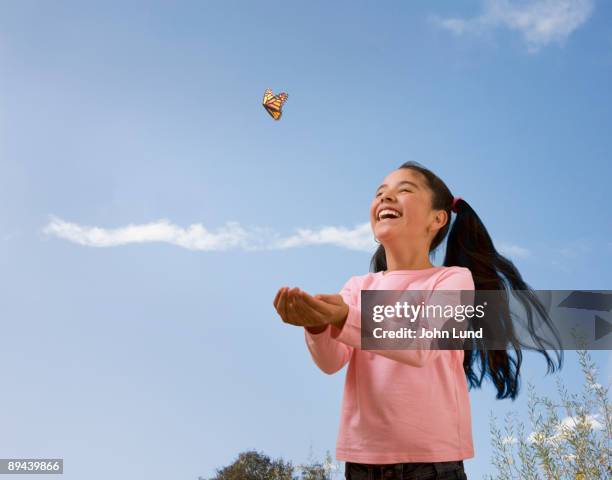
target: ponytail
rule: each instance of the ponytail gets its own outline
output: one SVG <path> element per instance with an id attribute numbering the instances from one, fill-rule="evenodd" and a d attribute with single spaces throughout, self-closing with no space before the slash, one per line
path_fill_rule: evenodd
<path id="1" fill-rule="evenodd" d="M 547 362 L 547 374 L 555 371 L 555 364 L 548 355 L 547 349 L 553 349 L 559 360 L 559 370 L 562 366 L 563 352 L 549 344 L 534 331 L 532 318 L 534 309 L 542 319 L 546 327 L 550 328 L 557 339 L 559 338 L 546 309 L 529 286 L 524 281 L 515 265 L 497 251 L 487 230 L 478 215 L 464 199 L 458 197 L 453 207 L 453 196 L 447 186 L 432 172 L 416 162 L 407 162 L 398 167 L 413 169 L 423 174 L 432 193 L 432 209 L 445 209 L 450 220 L 452 211 L 457 213 L 451 228 L 449 220 L 437 233 L 430 246 L 429 253 L 434 252 L 448 234 L 443 266 L 458 266 L 468 268 L 473 276 L 477 299 L 479 290 L 496 290 L 503 291 L 504 298 L 508 300 L 508 290 L 513 290 L 527 313 L 529 334 L 537 348 L 522 344 L 515 335 L 508 301 L 494 303 L 499 304 L 482 319 L 487 322 L 486 330 L 505 333 L 506 337 L 516 353 L 516 359 L 510 356 L 506 350 L 488 350 L 482 339 L 470 349 L 465 349 L 463 367 L 470 388 L 477 387 L 481 388 L 484 376 L 489 376 L 497 390 L 496 399 L 510 398 L 514 400 L 518 394 L 522 353 L 521 346 L 535 350 L 543 354 Z M 387 269 L 385 249 L 381 243 L 374 254 L 370 263 L 370 270 L 376 272 Z M 478 358 L 480 366 L 480 376 L 473 371 L 473 364 Z M 477 319 L 472 319 L 473 330 L 479 329 Z"/>

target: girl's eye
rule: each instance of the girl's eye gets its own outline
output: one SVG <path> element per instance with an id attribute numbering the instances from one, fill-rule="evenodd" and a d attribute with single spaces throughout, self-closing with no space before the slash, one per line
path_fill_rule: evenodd
<path id="1" fill-rule="evenodd" d="M 404 188 L 398 191 L 402 192 L 412 192 L 411 190 Z M 383 193 L 381 192 L 380 192 L 375 195 L 375 198 L 380 196 Z"/>

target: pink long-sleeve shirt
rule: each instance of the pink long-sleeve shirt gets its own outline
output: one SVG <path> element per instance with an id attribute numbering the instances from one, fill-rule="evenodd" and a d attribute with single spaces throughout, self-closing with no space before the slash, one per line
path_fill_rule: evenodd
<path id="1" fill-rule="evenodd" d="M 397 270 L 384 273 L 380 272 L 351 277 L 339 292 L 349 307 L 349 313 L 341 330 L 334 326 L 328 326 L 322 333 L 312 334 L 304 328 L 306 344 L 315 363 L 325 373 L 332 374 L 338 371 L 348 362 L 336 448 L 336 460 L 373 464 L 455 461 L 474 457 L 469 396 L 463 365 L 464 350 L 407 349 L 397 350 L 361 350 L 361 290 L 474 290 L 474 281 L 469 268 L 445 266 L 418 270 Z"/>

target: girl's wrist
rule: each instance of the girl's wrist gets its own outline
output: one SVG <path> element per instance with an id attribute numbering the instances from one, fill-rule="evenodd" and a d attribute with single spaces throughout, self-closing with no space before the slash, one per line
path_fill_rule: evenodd
<path id="1" fill-rule="evenodd" d="M 327 329 L 328 325 L 318 325 L 320 326 L 304 327 L 309 333 L 313 334 L 317 334 L 321 333 Z"/>
<path id="2" fill-rule="evenodd" d="M 346 313 L 340 320 L 331 323 L 331 325 L 335 326 L 338 330 L 342 330 L 343 327 L 348 317 L 349 309 L 348 311 L 348 307 Z"/>
<path id="3" fill-rule="evenodd" d="M 346 318 L 343 319 L 332 323 L 330 324 L 334 326 L 339 330 L 343 330 L 342 329 L 346 320 Z"/>

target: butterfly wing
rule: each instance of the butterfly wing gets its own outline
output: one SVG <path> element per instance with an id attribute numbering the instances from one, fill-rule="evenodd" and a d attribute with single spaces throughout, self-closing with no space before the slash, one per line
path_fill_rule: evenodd
<path id="1" fill-rule="evenodd" d="M 268 113 L 276 120 L 279 120 L 282 114 L 282 107 L 288 96 L 287 92 L 283 92 L 277 95 L 273 95 L 270 89 L 267 89 L 264 94 L 264 98 L 263 105 Z"/>
<path id="2" fill-rule="evenodd" d="M 287 100 L 288 96 L 288 94 L 284 92 L 283 92 L 275 96 L 278 101 L 280 101 L 281 106 Z"/>
<path id="3" fill-rule="evenodd" d="M 263 101 L 263 105 L 265 106 L 267 102 L 271 101 L 274 97 L 274 96 L 271 89 L 267 88 L 264 93 Z"/>
<path id="4" fill-rule="evenodd" d="M 276 120 L 279 120 L 282 114 L 282 112 L 280 111 L 271 109 L 266 107 L 266 111 Z"/>

